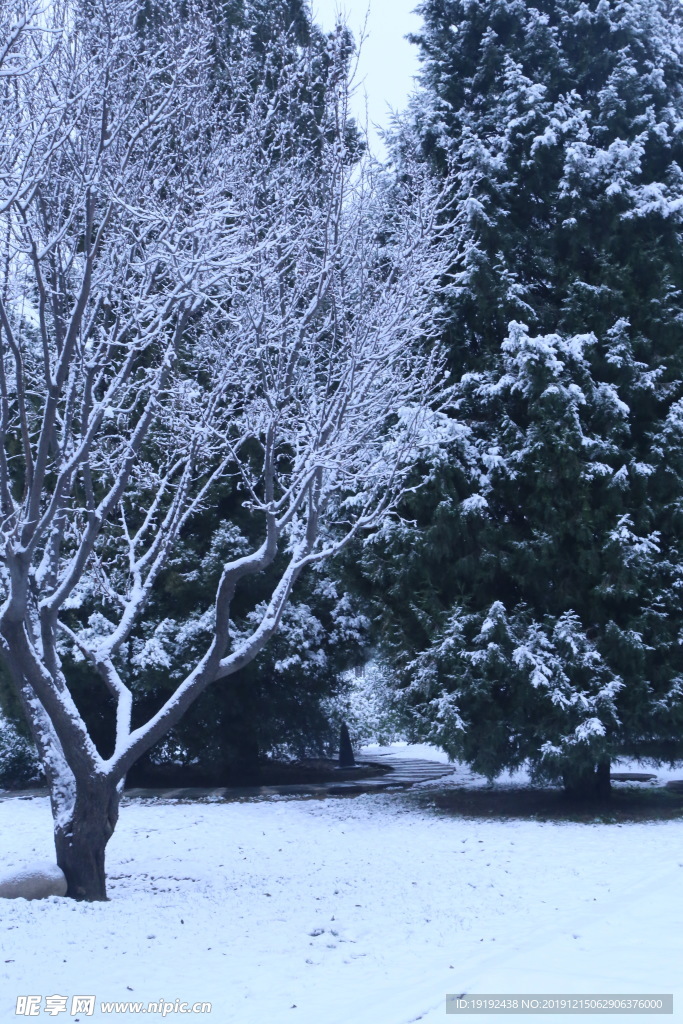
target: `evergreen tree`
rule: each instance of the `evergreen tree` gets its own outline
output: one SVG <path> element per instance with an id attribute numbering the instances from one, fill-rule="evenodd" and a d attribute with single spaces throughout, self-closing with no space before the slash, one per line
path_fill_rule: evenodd
<path id="1" fill-rule="evenodd" d="M 322 705 L 343 688 L 343 672 L 362 659 L 367 622 L 335 582 L 329 567 L 315 571 L 299 585 L 274 641 L 236 680 L 207 691 L 151 757 L 194 765 L 208 777 L 226 782 L 255 772 L 260 757 L 268 751 L 288 749 L 299 754 L 320 753 L 332 736 Z M 241 512 L 244 495 L 235 481 L 235 487 L 225 486 L 220 508 L 197 516 L 187 531 L 183 558 L 167 573 L 144 630 L 131 647 L 131 677 L 140 698 L 137 709 L 142 721 L 165 700 L 206 640 L 206 625 L 196 611 L 215 590 L 223 563 L 251 541 L 249 516 Z M 330 77 L 340 72 L 339 39 L 324 34 L 314 23 L 304 0 L 228 0 L 214 4 L 211 13 L 215 34 L 215 75 L 217 99 L 231 88 L 229 69 L 236 50 L 251 52 L 254 90 L 277 90 L 282 66 L 299 62 L 305 70 L 295 81 L 288 124 L 297 128 L 281 140 L 283 146 L 294 147 L 299 159 L 319 159 L 320 128 Z M 245 610 L 266 595 L 279 565 L 239 595 Z M 350 152 L 359 154 L 363 145 L 351 118 L 346 129 Z M 163 16 L 164 0 L 146 0 L 147 19 Z M 220 519 L 241 522 L 244 531 L 216 532 Z M 237 603 L 235 632 L 251 628 Z M 347 60 L 351 60 L 352 39 L 344 32 L 342 41 Z M 308 54 L 306 63 L 299 60 L 302 49 Z M 265 205 L 274 197 L 262 196 Z"/>
<path id="2" fill-rule="evenodd" d="M 299 585 L 284 616 L 277 637 L 242 674 L 240 679 L 207 691 L 151 758 L 170 758 L 195 765 L 214 778 L 223 781 L 255 772 L 259 758 L 269 751 L 287 750 L 300 754 L 321 753 L 333 736 L 324 709 L 325 702 L 344 688 L 344 673 L 363 658 L 368 623 L 334 579 L 334 569 L 319 567 Z M 275 92 L 279 85 L 281 67 L 299 62 L 306 70 L 296 79 L 287 123 L 295 129 L 282 139 L 283 147 L 294 148 L 300 160 L 320 160 L 320 129 L 329 82 L 352 57 L 352 41 L 349 33 L 326 35 L 315 24 L 304 0 L 232 0 L 214 5 L 216 93 L 230 89 L 229 66 L 235 49 L 248 48 L 252 56 L 254 89 Z M 205 627 L 195 609 L 206 605 L 205 594 L 213 594 L 223 563 L 250 540 L 250 517 L 241 512 L 244 496 L 236 481 L 233 488 L 226 487 L 219 510 L 200 515 L 187 531 L 185 559 L 168 573 L 146 636 L 137 637 L 137 651 L 131 651 L 132 674 L 138 679 L 136 688 L 147 696 L 138 706 L 141 717 L 163 702 L 205 640 Z M 280 564 L 270 573 L 246 587 L 240 596 L 244 611 L 267 594 Z M 359 155 L 363 144 L 352 118 L 347 119 L 346 130 L 349 153 Z M 244 533 L 237 530 L 225 535 L 216 530 L 220 517 L 241 523 Z M 235 633 L 252 628 L 236 601 Z M 156 650 L 157 636 L 161 644 L 159 665 L 140 652 Z M 299 60 L 302 49 L 308 54 L 306 63 Z M 273 199 L 265 194 L 264 205 Z"/>
<path id="3" fill-rule="evenodd" d="M 132 779 L 148 776 L 150 761 L 191 765 L 218 784 L 254 772 L 261 756 L 270 751 L 287 750 L 302 754 L 322 752 L 334 737 L 323 706 L 344 688 L 344 673 L 362 660 L 368 623 L 334 578 L 331 567 L 319 567 L 301 581 L 284 616 L 278 636 L 239 677 L 205 692 L 178 726 L 134 768 Z M 165 701 L 208 641 L 211 626 L 196 609 L 206 607 L 215 592 L 224 561 L 259 542 L 244 504 L 237 475 L 222 482 L 218 506 L 195 515 L 185 530 L 181 555 L 164 575 L 149 602 L 145 621 L 128 644 L 126 682 L 134 690 L 136 721 L 145 722 Z M 217 105 L 231 92 L 230 70 L 239 54 L 244 65 L 248 53 L 254 90 L 275 93 L 280 83 L 279 72 L 286 65 L 300 66 L 302 72 L 293 80 L 287 134 L 282 133 L 282 146 L 295 147 L 298 159 L 319 159 L 320 127 L 330 80 L 352 56 L 352 39 L 344 30 L 327 36 L 314 24 L 304 0 L 224 0 L 208 7 L 214 39 L 212 68 Z M 114 741 L 107 700 L 92 684 L 94 671 L 83 661 L 69 666 L 76 681 L 74 697 L 101 750 L 110 752 Z M 268 574 L 244 587 L 235 604 L 235 635 L 252 628 L 246 611 L 268 596 L 283 562 L 281 558 Z M 137 27 L 142 37 L 184 8 L 167 0 L 141 0 Z M 0 705 L 11 725 L 22 733 L 26 730 L 22 710 L 0 671 Z M 88 621 L 93 635 L 108 631 L 109 625 L 96 602 L 74 611 L 74 626 Z M 363 144 L 351 117 L 346 126 L 349 152 L 359 155 Z M 241 523 L 242 529 L 220 530 L 222 520 Z M 82 0 L 84 18 L 92 14 L 90 0 Z M 187 0 L 186 15 L 194 5 Z M 263 196 L 264 206 L 274 197 Z"/>
<path id="4" fill-rule="evenodd" d="M 377 543 L 366 550 L 366 573 L 380 581 L 383 608 L 378 613 L 386 653 L 398 673 L 412 729 L 491 776 L 527 761 L 538 777 L 562 779 L 568 789 L 584 792 L 607 787 L 610 759 L 619 756 L 683 757 L 681 626 L 683 467 L 680 438 L 683 385 L 683 198 L 683 8 L 668 0 L 427 0 L 421 6 L 422 87 L 394 144 L 399 167 L 403 148 L 419 146 L 435 174 L 453 166 L 456 186 L 450 222 L 460 251 L 448 297 L 448 337 L 460 413 L 472 430 L 466 446 L 459 442 L 431 473 L 430 487 L 403 512 L 418 523 L 418 545 L 407 526 L 396 527 L 388 552 Z"/>

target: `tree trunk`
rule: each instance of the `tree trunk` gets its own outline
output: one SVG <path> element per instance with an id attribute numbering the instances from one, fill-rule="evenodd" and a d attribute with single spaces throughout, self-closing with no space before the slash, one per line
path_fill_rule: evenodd
<path id="1" fill-rule="evenodd" d="M 596 787 L 597 795 L 601 798 L 608 798 L 611 794 L 611 787 L 610 772 L 611 764 L 609 759 L 604 759 L 597 764 L 596 771 Z"/>
<path id="2" fill-rule="evenodd" d="M 574 799 L 584 800 L 591 799 L 607 799 L 611 793 L 610 770 L 611 764 L 609 759 L 604 759 L 596 764 L 579 767 L 571 765 L 566 767 L 563 773 L 563 784 L 566 795 Z"/>
<path id="3" fill-rule="evenodd" d="M 67 821 L 55 823 L 55 845 L 58 865 L 64 873 L 67 883 L 67 897 L 87 901 L 106 901 L 105 850 L 116 824 L 120 797 L 115 786 L 109 780 L 105 783 L 89 781 L 84 784 L 77 781 L 75 803 Z"/>
<path id="4" fill-rule="evenodd" d="M 355 768 L 356 764 L 350 737 L 348 728 L 345 722 L 342 722 L 340 730 L 340 739 L 338 761 L 339 768 Z"/>

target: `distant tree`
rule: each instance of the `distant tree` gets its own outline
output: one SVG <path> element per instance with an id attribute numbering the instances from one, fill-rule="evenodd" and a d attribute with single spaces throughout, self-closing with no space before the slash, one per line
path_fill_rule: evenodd
<path id="1" fill-rule="evenodd" d="M 148 779 L 151 760 L 191 766 L 220 784 L 256 771 L 261 756 L 272 749 L 319 753 L 336 730 L 327 719 L 322 703 L 344 689 L 343 672 L 362 660 L 366 637 L 366 619 L 352 608 L 353 601 L 319 565 L 314 586 L 299 585 L 273 643 L 263 650 L 233 685 L 216 687 L 202 696 L 190 714 L 136 766 L 133 779 Z M 162 705 L 195 656 L 203 627 L 197 623 L 220 578 L 219 547 L 227 558 L 231 541 L 243 547 L 257 538 L 233 477 L 221 481 L 215 506 L 198 513 L 181 532 L 182 555 L 162 575 L 146 606 L 144 620 L 132 633 L 127 683 L 135 694 L 136 721 L 144 721 Z M 300 68 L 287 117 L 296 119 L 296 131 L 289 131 L 288 144 L 302 159 L 322 161 L 320 138 L 331 80 L 347 67 L 352 54 L 350 36 L 338 35 L 335 44 L 311 22 L 309 10 L 298 0 L 250 4 L 239 1 L 209 6 L 210 66 L 214 92 L 224 97 L 231 87 L 231 62 L 248 54 L 251 85 L 277 94 L 282 66 L 297 62 L 299 49 L 305 45 L 309 59 Z M 74 698 L 96 742 L 106 749 L 113 741 L 111 713 L 92 683 L 92 671 L 84 661 L 69 668 Z M 164 0 L 140 4 L 137 25 L 140 32 L 154 32 L 178 11 Z M 270 580 L 265 575 L 234 603 L 237 618 L 267 596 Z M 16 729 L 25 729 L 20 706 L 0 677 L 0 702 Z M 351 117 L 345 123 L 347 158 L 357 160 L 362 152 L 362 141 Z M 180 619 L 183 623 L 182 635 L 194 638 L 190 644 L 172 642 Z M 221 526 L 225 517 L 240 524 L 228 538 Z M 248 102 L 241 108 L 244 118 L 251 116 Z"/>
<path id="2" fill-rule="evenodd" d="M 430 482 L 402 511 L 419 524 L 417 536 L 405 527 L 394 530 L 394 562 L 376 547 L 368 548 L 368 575 L 379 580 L 378 615 L 387 653 L 401 680 L 411 728 L 490 776 L 527 762 L 539 778 L 562 779 L 569 790 L 586 793 L 608 788 L 610 759 L 621 756 L 683 757 L 682 568 L 683 465 L 680 444 L 683 385 L 683 133 L 683 7 L 668 0 L 426 0 L 421 6 L 422 87 L 395 142 L 397 157 L 417 147 L 437 174 L 451 162 L 457 178 L 450 227 L 459 253 L 447 294 L 449 360 L 459 384 L 459 413 L 472 431 L 426 472 Z"/>
<path id="3" fill-rule="evenodd" d="M 208 690 L 171 734 L 150 751 L 131 777 L 149 776 L 149 761 L 174 762 L 223 784 L 256 772 L 263 754 L 274 750 L 318 754 L 329 742 L 333 731 L 322 704 L 344 688 L 344 672 L 362 660 L 366 639 L 366 621 L 326 568 L 320 565 L 311 581 L 299 584 L 275 638 L 240 675 L 238 681 Z M 299 71 L 287 116 L 297 127 L 288 134 L 289 157 L 320 163 L 320 183 L 325 183 L 321 139 L 327 114 L 326 97 L 341 69 L 347 76 L 353 51 L 350 36 L 342 30 L 333 41 L 312 22 L 308 8 L 299 0 L 251 3 L 239 2 L 212 5 L 208 10 L 213 38 L 211 71 L 215 89 L 221 94 L 231 89 L 230 66 L 239 51 L 248 48 L 251 83 L 277 95 L 282 67 L 299 62 Z M 147 606 L 144 623 L 132 634 L 137 653 L 131 654 L 129 683 L 136 695 L 136 709 L 141 721 L 161 705 L 197 655 L 199 638 L 208 639 L 198 621 L 218 582 L 222 563 L 234 547 L 246 549 L 257 538 L 234 479 L 222 481 L 217 506 L 204 510 L 182 532 L 183 555 L 161 575 L 158 587 Z M 93 691 L 84 665 L 85 685 L 74 697 L 103 744 L 111 742 L 109 718 L 99 701 L 88 700 Z M 244 588 L 233 604 L 236 621 L 266 597 L 279 564 Z M 361 136 L 349 116 L 344 125 L 347 160 L 357 162 L 363 151 Z M 165 5 L 160 1 L 144 4 L 143 26 L 163 24 Z M 174 643 L 179 619 L 188 643 Z M 220 527 L 225 517 L 236 525 L 228 534 Z M 304 66 L 298 57 L 302 46 L 309 56 Z M 158 649 L 159 663 L 151 655 Z"/>
<path id="4" fill-rule="evenodd" d="M 301 117 L 297 88 L 312 56 L 304 47 L 295 62 L 281 63 L 275 92 L 263 84 L 248 43 L 232 51 L 230 89 L 217 90 L 212 71 L 213 30 L 200 4 L 182 4 L 182 13 L 148 29 L 137 24 L 137 0 L 53 3 L 47 10 L 18 1 L 2 9 L 0 84 L 0 224 L 5 252 L 0 290 L 0 587 L 0 653 L 31 727 L 51 790 L 57 856 L 73 898 L 105 899 L 105 847 L 115 827 L 123 779 L 136 760 L 178 723 L 202 692 L 250 664 L 277 631 L 298 576 L 392 513 L 423 443 L 443 381 L 442 359 L 421 343 L 435 333 L 433 292 L 451 258 L 436 229 L 440 197 L 418 168 L 403 188 L 403 207 L 389 239 L 378 236 L 383 182 L 349 160 L 345 32 L 334 33 L 328 47 L 339 47 L 339 73 L 328 78 L 315 161 L 292 144 Z M 227 545 L 214 594 L 203 610 L 195 658 L 154 715 L 139 723 L 127 675 L 139 625 L 164 573 L 182 551 L 183 530 L 218 499 L 226 478 L 240 490 L 242 512 L 260 526 L 243 543 Z M 99 749 L 71 692 L 71 668 L 79 655 L 91 667 L 90 685 L 109 697 L 113 744 Z M 233 618 L 242 584 L 271 569 L 269 591 L 249 614 Z M 162 639 L 145 637 L 157 665 Z M 214 531 L 230 531 L 230 517 Z"/>
<path id="5" fill-rule="evenodd" d="M 23 787 L 43 781 L 39 760 L 36 755 L 35 749 L 19 731 L 0 714 L 0 789 L 10 789 Z"/>

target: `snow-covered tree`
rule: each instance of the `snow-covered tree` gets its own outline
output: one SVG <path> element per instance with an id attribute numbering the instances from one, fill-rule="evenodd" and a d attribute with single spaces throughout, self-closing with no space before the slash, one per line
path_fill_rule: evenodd
<path id="1" fill-rule="evenodd" d="M 127 784 L 147 781 L 158 763 L 172 764 L 173 778 L 180 778 L 191 764 L 193 776 L 220 786 L 248 776 L 257 777 L 263 756 L 274 750 L 319 753 L 332 734 L 322 702 L 344 686 L 343 671 L 362 660 L 365 621 L 330 575 L 334 568 L 321 564 L 296 587 L 276 637 L 230 685 L 214 687 L 204 692 L 181 722 L 134 767 Z M 212 502 L 181 531 L 179 546 L 151 595 L 144 616 L 132 632 L 125 680 L 134 692 L 134 723 L 142 722 L 160 706 L 192 666 L 211 629 L 202 614 L 217 585 L 223 563 L 257 539 L 259 526 L 245 509 L 235 478 L 225 477 Z M 211 70 L 218 90 L 229 88 L 230 75 L 224 71 L 236 46 L 249 48 L 251 81 L 275 92 L 279 83 L 278 67 L 297 60 L 298 47 L 305 46 L 309 55 L 306 66 L 301 66 L 296 89 L 296 131 L 289 130 L 288 145 L 312 162 L 323 157 L 316 140 L 325 111 L 325 92 L 343 64 L 343 37 L 331 49 L 328 38 L 312 21 L 302 0 L 273 0 L 257 4 L 240 1 L 208 8 L 213 37 Z M 111 716 L 104 710 L 87 662 L 69 668 L 72 692 L 98 746 L 113 743 Z M 232 617 L 238 628 L 247 626 L 255 606 L 265 599 L 280 570 L 282 554 L 268 571 L 243 583 L 232 605 Z M 361 135 L 349 118 L 346 141 L 350 158 L 355 160 L 362 151 Z M 155 23 L 165 16 L 163 3 L 144 5 L 145 18 Z M 349 43 L 347 61 L 353 60 Z"/>
<path id="2" fill-rule="evenodd" d="M 36 755 L 35 748 L 16 729 L 13 724 L 0 715 L 0 789 L 9 789 L 23 787 L 40 782 L 42 778 L 39 760 Z"/>
<path id="3" fill-rule="evenodd" d="M 683 7 L 666 0 L 427 0 L 421 6 L 422 85 L 397 145 L 399 153 L 419 145 L 436 172 L 451 160 L 457 177 L 450 225 L 459 251 L 447 297 L 450 365 L 459 379 L 460 416 L 471 426 L 470 442 L 433 470 L 431 485 L 405 509 L 421 526 L 417 542 L 397 531 L 395 569 L 378 553 L 371 558 L 392 612 L 384 630 L 393 662 L 401 673 L 413 726 L 490 775 L 528 760 L 538 775 L 564 780 L 567 788 L 584 792 L 609 786 L 609 760 L 620 755 L 667 757 L 683 755 L 681 551 L 683 468 L 677 436 L 683 387 Z"/>
<path id="4" fill-rule="evenodd" d="M 321 110 L 309 122 L 316 159 L 296 144 L 313 54 L 302 46 L 285 62 L 277 48 L 256 57 L 248 35 L 233 34 L 219 88 L 214 71 L 215 32 L 200 3 L 182 3 L 177 16 L 141 21 L 136 0 L 57 1 L 44 10 L 17 2 L 11 10 L 0 72 L 0 225 L 4 250 L 0 308 L 0 503 L 2 510 L 0 650 L 33 732 L 51 789 L 57 856 L 73 898 L 105 898 L 104 849 L 115 827 L 123 778 L 133 763 L 176 724 L 204 689 L 247 666 L 276 632 L 299 574 L 390 515 L 430 434 L 424 428 L 444 383 L 440 356 L 422 343 L 435 335 L 433 292 L 451 259 L 436 227 L 441 199 L 419 168 L 398 187 L 399 212 L 390 235 L 379 231 L 383 183 L 349 157 L 347 34 L 331 34 L 328 54 L 339 73 L 326 76 Z M 162 574 L 181 546 L 183 531 L 213 500 L 227 476 L 240 488 L 243 508 L 261 528 L 258 542 L 232 547 L 204 613 L 195 662 L 152 716 L 138 724 L 125 669 L 129 659 L 163 658 L 164 636 L 150 636 L 148 648 L 131 650 L 132 638 Z M 81 656 L 116 724 L 111 749 L 98 749 L 70 689 L 69 668 Z M 278 564 L 280 569 L 252 614 L 235 623 L 231 609 L 243 582 Z M 271 60 L 275 85 L 263 83 L 262 60 Z"/>

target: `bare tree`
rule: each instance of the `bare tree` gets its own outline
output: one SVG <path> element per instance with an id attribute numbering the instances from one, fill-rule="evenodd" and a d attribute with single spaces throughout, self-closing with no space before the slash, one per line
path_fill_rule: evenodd
<path id="1" fill-rule="evenodd" d="M 0 222 L 4 252 L 0 302 L 0 508 L 0 650 L 41 752 L 51 791 L 57 856 L 73 898 L 106 899 L 104 852 L 117 820 L 120 793 L 129 767 L 173 726 L 207 686 L 247 665 L 273 635 L 296 579 L 306 566 L 339 550 L 352 537 L 390 515 L 428 436 L 427 426 L 442 386 L 443 368 L 433 346 L 432 295 L 449 262 L 436 230 L 439 202 L 416 171 L 394 184 L 350 156 L 345 36 L 330 37 L 323 106 L 300 145 L 302 97 L 319 71 L 306 51 L 286 63 L 273 52 L 271 75 L 256 74 L 249 48 L 235 39 L 217 91 L 211 32 L 198 6 L 145 32 L 136 20 L 136 0 L 95 0 L 85 12 L 68 0 L 46 6 L 17 3 L 0 56 Z M 238 479 L 247 508 L 262 525 L 262 541 L 254 550 L 225 564 L 210 615 L 212 639 L 185 679 L 151 719 L 132 729 L 132 692 L 123 679 L 128 640 L 191 518 L 215 499 L 217 485 L 228 476 Z M 72 696 L 66 665 L 74 655 L 87 659 L 115 707 L 116 744 L 108 757 L 98 750 Z M 268 568 L 285 553 L 284 566 L 251 634 L 231 632 L 231 601 L 241 581 Z M 392 230 L 380 229 L 381 205 L 391 191 Z M 94 602 L 104 613 L 84 619 L 80 609 Z"/>

